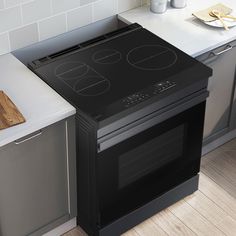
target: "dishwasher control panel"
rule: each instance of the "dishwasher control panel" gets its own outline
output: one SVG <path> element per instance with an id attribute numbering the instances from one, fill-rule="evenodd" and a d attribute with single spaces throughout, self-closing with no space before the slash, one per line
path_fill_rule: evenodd
<path id="1" fill-rule="evenodd" d="M 152 97 L 167 90 L 171 89 L 171 88 L 176 86 L 176 82 L 166 80 L 166 81 L 159 82 L 144 90 L 139 92 L 137 92 L 128 96 L 123 99 L 122 98 L 122 103 L 123 103 L 125 107 L 129 107 L 135 105 Z"/>

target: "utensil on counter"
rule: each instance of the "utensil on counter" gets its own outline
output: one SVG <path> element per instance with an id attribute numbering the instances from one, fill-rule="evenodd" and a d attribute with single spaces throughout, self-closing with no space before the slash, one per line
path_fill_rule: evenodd
<path id="1" fill-rule="evenodd" d="M 217 28 L 224 28 L 224 27 L 221 22 L 218 18 L 216 20 L 216 17 L 214 21 L 210 21 L 209 23 L 209 21 L 205 22 L 203 20 L 203 23 L 209 26 Z M 227 24 L 228 28 L 233 27 L 235 27 L 236 25 L 236 21 L 232 19 L 227 18 L 223 18 L 225 23 Z"/>
<path id="2" fill-rule="evenodd" d="M 164 13 L 166 11 L 167 7 L 168 0 L 151 0 L 150 3 L 150 10 L 155 13 Z"/>
<path id="3" fill-rule="evenodd" d="M 223 15 L 222 13 L 221 17 L 223 18 L 227 18 L 232 19 L 236 21 L 236 17 L 231 15 Z"/>
<path id="4" fill-rule="evenodd" d="M 229 15 L 232 11 L 232 9 L 227 6 L 223 4 L 219 3 L 219 4 L 214 5 L 205 9 L 192 13 L 195 17 L 199 19 L 205 23 L 208 22 L 216 21 L 216 17 L 209 14 L 212 10 L 216 10 L 220 12 L 225 15 Z"/>
<path id="5" fill-rule="evenodd" d="M 225 29 L 225 30 L 229 30 L 228 26 L 227 26 L 221 16 L 221 13 L 217 10 L 212 10 L 209 14 L 212 16 L 214 16 L 219 19 Z"/>
<path id="6" fill-rule="evenodd" d="M 215 13 L 215 14 L 219 14 L 221 17 L 222 18 L 227 18 L 231 19 L 236 20 L 236 17 L 231 15 L 227 15 L 217 10 L 213 10 L 212 10 L 212 12 L 208 13 L 212 16 L 214 16 L 214 14 Z M 213 14 L 213 12 L 214 11 L 214 13 Z"/>
<path id="7" fill-rule="evenodd" d="M 182 8 L 186 7 L 186 4 L 187 0 L 171 0 L 171 6 L 175 8 Z"/>
<path id="8" fill-rule="evenodd" d="M 0 130 L 25 122 L 25 119 L 13 102 L 10 99 L 3 91 L 0 91 Z"/>

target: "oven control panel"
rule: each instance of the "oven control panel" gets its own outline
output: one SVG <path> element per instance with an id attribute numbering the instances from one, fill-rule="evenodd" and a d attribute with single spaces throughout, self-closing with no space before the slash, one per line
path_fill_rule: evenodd
<path id="1" fill-rule="evenodd" d="M 175 84 L 177 83 L 169 81 L 165 81 L 163 82 L 156 83 L 154 86 L 155 88 L 154 94 L 162 93 L 163 92 L 177 85 Z"/>
<path id="2" fill-rule="evenodd" d="M 135 105 L 152 97 L 160 93 L 164 92 L 169 89 L 177 85 L 176 84 L 176 83 L 172 81 L 167 81 L 164 81 L 156 83 L 150 87 L 140 92 L 135 93 L 128 96 L 122 100 L 122 104 L 123 103 L 125 107 L 129 107 Z"/>
<path id="3" fill-rule="evenodd" d="M 128 107 L 139 103 L 151 97 L 150 96 L 150 95 L 146 93 L 140 92 L 136 92 L 138 93 L 135 93 L 123 99 L 122 102 L 124 103 L 125 107 Z"/>

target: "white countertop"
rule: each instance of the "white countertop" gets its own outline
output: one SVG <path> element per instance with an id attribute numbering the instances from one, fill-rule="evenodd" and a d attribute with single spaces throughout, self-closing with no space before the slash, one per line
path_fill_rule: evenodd
<path id="1" fill-rule="evenodd" d="M 6 93 L 19 109 L 26 119 L 26 122 L 0 131 L 0 147 L 31 133 L 36 131 L 56 122 L 75 114 L 76 109 L 72 106 L 53 90 L 40 79 L 16 58 L 11 54 L 0 56 L 0 66 L 1 70 L 0 85 L 0 90 L 2 90 Z"/>
<path id="2" fill-rule="evenodd" d="M 236 15 L 236 1 L 234 0 L 187 0 L 187 8 L 179 9 L 169 7 L 165 13 L 161 14 L 155 14 L 150 11 L 150 6 L 144 6 L 119 14 L 119 19 L 129 24 L 132 23 L 138 23 L 147 29 L 183 51 L 192 56 L 195 57 L 217 47 L 236 39 L 236 26 L 227 31 L 222 28 L 216 28 L 207 25 L 192 16 L 193 12 L 207 8 L 220 2 L 234 9 L 234 15 Z"/>

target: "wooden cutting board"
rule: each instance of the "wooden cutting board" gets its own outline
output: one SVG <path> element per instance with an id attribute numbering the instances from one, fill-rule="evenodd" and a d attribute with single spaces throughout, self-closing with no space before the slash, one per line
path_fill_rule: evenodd
<path id="1" fill-rule="evenodd" d="M 25 122 L 25 119 L 13 102 L 10 99 L 3 91 L 0 91 L 0 130 Z"/>

